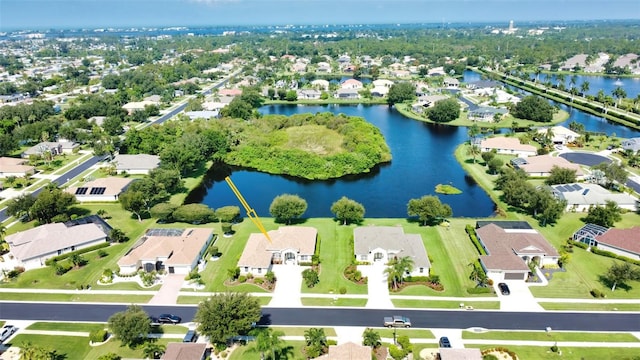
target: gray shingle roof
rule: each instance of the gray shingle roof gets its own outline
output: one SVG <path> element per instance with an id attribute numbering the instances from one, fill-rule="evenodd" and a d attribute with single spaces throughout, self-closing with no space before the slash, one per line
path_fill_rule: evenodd
<path id="1" fill-rule="evenodd" d="M 420 234 L 405 234 L 401 227 L 379 226 L 367 226 L 365 227 L 357 227 L 354 231 L 354 250 L 356 255 L 363 255 L 368 254 L 373 250 L 377 248 L 381 248 L 389 251 L 398 252 L 397 256 L 400 258 L 407 256 L 411 258 L 414 263 L 414 267 L 425 267 L 429 268 L 431 265 Z"/>

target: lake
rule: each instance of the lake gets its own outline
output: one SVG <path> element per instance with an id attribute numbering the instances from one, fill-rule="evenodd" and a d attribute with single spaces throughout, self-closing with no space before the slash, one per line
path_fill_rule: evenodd
<path id="1" fill-rule="evenodd" d="M 271 105 L 260 108 L 260 113 L 289 115 L 306 112 L 316 113 L 328 111 L 363 117 L 381 130 L 391 150 L 393 158 L 392 162 L 377 167 L 367 174 L 325 181 L 313 181 L 263 173 L 224 165 L 216 166 L 208 172 L 201 187 L 190 195 L 186 202 L 203 203 L 213 208 L 240 203 L 223 179 L 229 174 L 247 202 L 262 216 L 269 216 L 269 206 L 274 197 L 286 193 L 299 195 L 307 201 L 308 209 L 303 217 L 331 217 L 330 206 L 343 195 L 364 204 L 366 212 L 365 216 L 374 218 L 387 217 L 403 218 L 407 216 L 406 209 L 409 199 L 435 193 L 435 186 L 440 183 L 453 185 L 464 192 L 459 195 L 439 195 L 442 201 L 452 206 L 454 217 L 486 217 L 493 213 L 495 206 L 486 193 L 469 177 L 464 172 L 453 156 L 453 152 L 458 145 L 468 140 L 467 129 L 442 125 L 433 125 L 409 119 L 385 105 L 363 106 L 330 105 L 324 106 Z M 587 130 L 627 137 L 640 136 L 639 132 L 594 116 L 560 105 L 572 115 L 563 125 L 567 126 L 570 121 L 582 122 Z M 479 74 L 467 70 L 463 81 L 468 82 L 481 79 Z"/>

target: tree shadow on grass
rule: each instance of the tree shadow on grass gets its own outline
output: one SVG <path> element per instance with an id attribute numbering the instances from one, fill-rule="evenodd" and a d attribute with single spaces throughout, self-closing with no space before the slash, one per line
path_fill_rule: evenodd
<path id="1" fill-rule="evenodd" d="M 605 276 L 601 274 L 598 278 L 598 281 L 605 286 L 610 290 L 613 286 L 613 282 Z M 618 282 L 616 285 L 616 290 L 620 289 L 625 291 L 626 292 L 630 292 L 633 288 L 633 287 L 624 282 Z"/>

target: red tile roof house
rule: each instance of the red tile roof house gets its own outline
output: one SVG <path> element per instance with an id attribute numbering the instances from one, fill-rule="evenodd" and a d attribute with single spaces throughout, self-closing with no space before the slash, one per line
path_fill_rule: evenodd
<path id="1" fill-rule="evenodd" d="M 74 194 L 79 202 L 111 202 L 118 201 L 119 195 L 136 179 L 113 177 L 108 177 L 106 178 L 99 178 L 95 180 L 81 184 L 80 186 L 70 187 L 65 190 L 67 193 Z"/>
<path id="2" fill-rule="evenodd" d="M 238 262 L 241 274 L 264 275 L 272 268 L 272 264 L 287 264 L 298 265 L 301 263 L 310 263 L 315 250 L 317 235 L 317 231 L 314 227 L 291 226 L 284 226 L 276 230 L 272 230 L 268 232 L 271 242 L 261 233 L 252 233 L 249 237 L 242 254 Z"/>
<path id="3" fill-rule="evenodd" d="M 149 229 L 118 262 L 122 274 L 133 274 L 141 268 L 148 272 L 160 270 L 165 270 L 170 274 L 187 274 L 195 268 L 206 251 L 213 238 L 213 230 L 207 228 L 163 229 Z"/>
<path id="4" fill-rule="evenodd" d="M 356 262 L 380 263 L 385 264 L 395 258 L 409 257 L 413 262 L 413 270 L 410 275 L 415 276 L 429 276 L 431 265 L 420 234 L 405 234 L 402 227 L 384 226 L 363 226 L 354 229 L 354 251 Z"/>
<path id="5" fill-rule="evenodd" d="M 488 255 L 480 255 L 480 261 L 488 277 L 495 281 L 510 280 L 526 280 L 529 272 L 528 262 L 535 261 L 539 266 L 557 264 L 559 254 L 556 249 L 552 247 L 540 233 L 533 229 L 504 229 L 495 222 L 481 227 L 476 230 L 477 237 Z"/>
<path id="6" fill-rule="evenodd" d="M 97 225 L 93 223 L 84 224 L 73 226 L 66 226 L 63 222 L 43 225 L 7 236 L 5 238 L 10 247 L 10 252 L 27 270 L 45 266 L 45 261 L 49 258 L 69 252 L 96 245 L 107 241 L 107 234 Z"/>
<path id="7" fill-rule="evenodd" d="M 35 167 L 27 165 L 28 164 L 28 160 L 20 158 L 0 157 L 0 178 L 3 178 L 13 176 L 18 177 L 22 177 L 28 174 L 31 175 L 35 173 Z"/>
<path id="8" fill-rule="evenodd" d="M 608 230 L 603 234 L 595 237 L 596 242 L 598 249 L 609 251 L 622 256 L 637 260 L 640 260 L 640 227 L 636 226 L 636 227 L 625 229 L 620 229 L 612 228 Z"/>
<path id="9" fill-rule="evenodd" d="M 519 139 L 515 137 L 491 137 L 482 139 L 480 143 L 481 152 L 486 152 L 496 150 L 500 154 L 504 154 L 515 155 L 521 157 L 537 156 L 537 150 L 534 146 L 526 144 L 521 144 Z"/>

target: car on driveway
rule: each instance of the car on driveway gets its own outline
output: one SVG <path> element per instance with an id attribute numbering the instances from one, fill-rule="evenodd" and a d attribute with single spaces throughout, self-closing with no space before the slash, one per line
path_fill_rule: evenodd
<path id="1" fill-rule="evenodd" d="M 158 323 L 163 324 L 176 324 L 180 323 L 182 319 L 179 316 L 171 314 L 160 314 L 157 319 Z"/>
<path id="2" fill-rule="evenodd" d="M 451 344 L 448 338 L 449 337 L 440 337 L 439 342 L 439 347 L 444 348 L 451 348 Z"/>
<path id="3" fill-rule="evenodd" d="M 183 343 L 185 343 L 196 342 L 198 338 L 198 335 L 195 330 L 188 330 L 183 339 Z"/>
<path id="4" fill-rule="evenodd" d="M 510 291 L 508 285 L 505 283 L 499 283 L 498 286 L 502 295 L 510 295 Z"/>
<path id="5" fill-rule="evenodd" d="M 9 337 L 17 331 L 17 327 L 10 325 L 6 325 L 0 329 L 0 343 L 2 343 L 8 339 Z"/>

